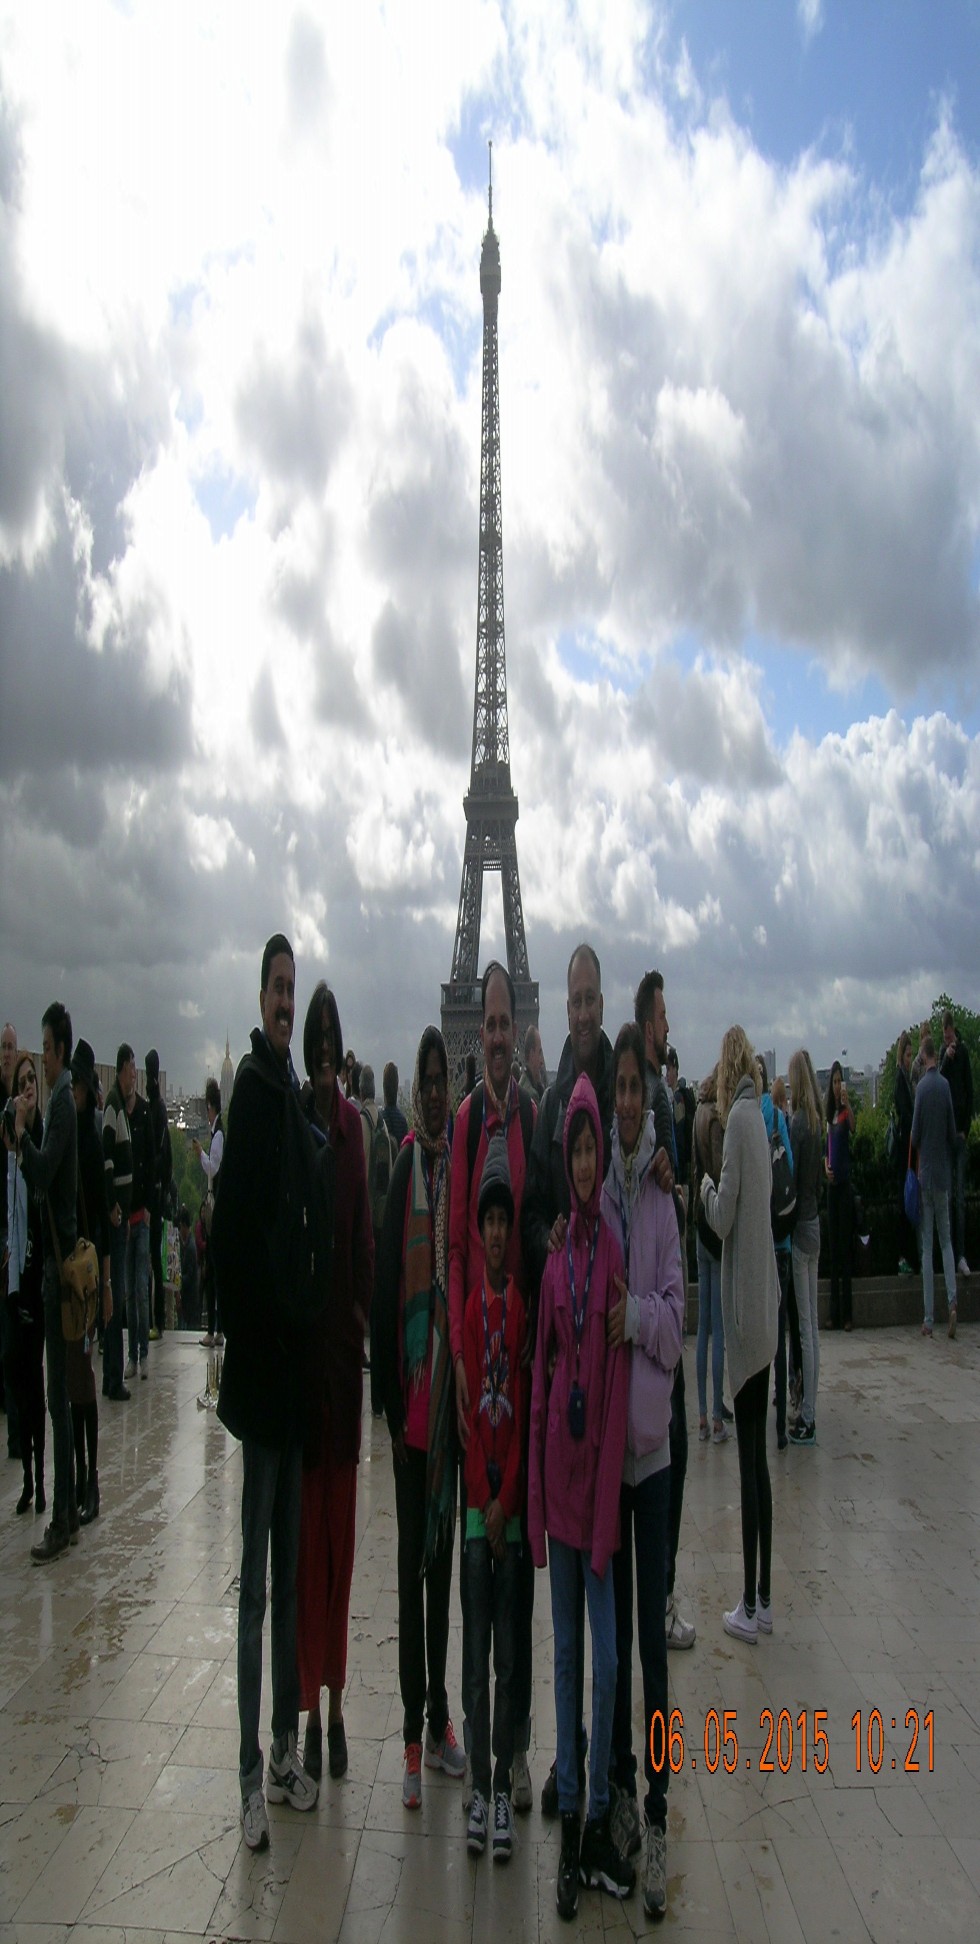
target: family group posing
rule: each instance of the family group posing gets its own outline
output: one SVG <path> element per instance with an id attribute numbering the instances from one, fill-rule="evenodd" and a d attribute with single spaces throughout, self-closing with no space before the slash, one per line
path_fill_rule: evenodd
<path id="1" fill-rule="evenodd" d="M 403 1804 L 419 1809 L 425 1768 L 462 1781 L 468 1851 L 505 1862 L 514 1847 L 514 1811 L 529 1810 L 534 1568 L 549 1566 L 554 1641 L 555 1759 L 542 1791 L 542 1811 L 562 1821 L 556 1892 L 561 1917 L 575 1915 L 580 1883 L 626 1898 L 636 1886 L 632 1857 L 643 1850 L 643 1903 L 655 1920 L 666 1912 L 666 1752 L 643 1734 L 644 1800 L 638 1801 L 632 1689 L 634 1601 L 645 1721 L 668 1712 L 666 1647 L 694 1642 L 672 1592 L 684 1476 L 682 1207 L 675 1193 L 672 1121 L 662 1075 L 668 1034 L 662 977 L 649 972 L 638 986 L 636 1014 L 611 1044 L 604 1031 L 599 959 L 588 944 L 576 948 L 567 971 L 568 1036 L 555 1080 L 538 1103 L 514 1080 L 514 990 L 506 969 L 491 963 L 482 979 L 482 1078 L 452 1116 L 446 1046 L 436 1026 L 423 1031 L 413 1077 L 411 1126 L 397 1156 L 375 1252 L 358 1113 L 337 1082 L 343 1044 L 335 995 L 321 982 L 305 1015 L 302 1090 L 291 1064 L 296 968 L 289 940 L 278 934 L 265 946 L 260 981 L 261 1022 L 235 1080 L 212 1239 L 226 1339 L 218 1415 L 244 1445 L 238 1657 L 242 1822 L 250 1848 L 269 1843 L 266 1800 L 313 1808 L 324 1761 L 320 1694 L 328 1689 L 327 1762 L 334 1777 L 348 1767 L 343 1713 L 365 1334 L 370 1307 L 374 1378 L 392 1439 L 398 1537 L 399 1678 L 403 1708 Z M 711 1231 L 722 1239 L 721 1290 L 741 1466 L 744 1589 L 725 1629 L 745 1641 L 771 1631 L 772 1505 L 764 1443 L 766 1384 L 776 1347 L 779 1285 L 769 1223 L 770 1161 L 755 1058 L 740 1027 L 723 1041 L 716 1085 L 723 1137 L 717 1182 L 706 1175 L 698 1190 Z M 445 1679 L 456 1530 L 460 1533 L 463 1747 L 454 1734 Z M 264 1791 L 260 1740 L 262 1631 L 271 1545 L 272 1742 Z M 585 1609 L 592 1638 L 592 1733 L 583 1717 Z"/>

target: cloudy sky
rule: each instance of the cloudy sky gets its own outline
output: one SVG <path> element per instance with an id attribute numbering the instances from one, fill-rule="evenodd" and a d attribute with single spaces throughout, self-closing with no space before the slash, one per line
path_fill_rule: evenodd
<path id="1" fill-rule="evenodd" d="M 643 968 L 660 964 L 683 1069 L 703 1073 L 734 1016 L 785 1065 L 794 1044 L 871 1063 L 941 989 L 976 1007 L 980 932 L 980 12 L 973 0 L 865 0 L 647 0 L 359 0 L 356 6 L 88 0 L 84 8 L 0 0 L 0 1012 L 36 1043 L 43 1004 L 62 995 L 101 1059 L 123 1038 L 158 1046 L 171 1080 L 197 1087 L 255 1022 L 261 943 L 281 925 L 296 944 L 299 1011 L 324 971 L 336 986 L 345 1036 L 362 1055 L 407 1066 L 449 975 L 459 891 L 473 709 L 480 431 L 481 255 L 490 136 L 502 271 L 500 342 L 504 562 L 511 745 L 525 918 L 549 1063 L 561 1049 L 565 959 L 583 933 L 600 949 L 608 1026 L 615 1032 Z M 499 882 L 487 880 L 480 960 L 503 948 Z"/>

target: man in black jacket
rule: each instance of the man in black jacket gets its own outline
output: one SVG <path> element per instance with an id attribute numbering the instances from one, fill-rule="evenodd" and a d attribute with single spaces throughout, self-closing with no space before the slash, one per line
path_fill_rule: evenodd
<path id="1" fill-rule="evenodd" d="M 148 1375 L 150 1251 L 151 1210 L 157 1167 L 149 1109 L 146 1100 L 137 1092 L 135 1059 L 126 1068 L 131 1080 L 125 1102 L 132 1143 L 132 1198 L 127 1230 L 126 1253 L 126 1273 L 129 1358 L 124 1374 L 126 1381 L 138 1375 L 144 1381 Z"/>
<path id="2" fill-rule="evenodd" d="M 159 1078 L 160 1068 L 159 1053 L 152 1047 L 145 1056 L 146 1094 L 154 1159 L 154 1176 L 150 1204 L 149 1248 L 152 1301 L 149 1340 L 154 1341 L 162 1337 L 165 1327 L 165 1278 L 162 1251 L 164 1209 L 168 1202 L 172 1170 L 172 1155 L 166 1105 L 162 1097 Z"/>
<path id="3" fill-rule="evenodd" d="M 263 1758 L 259 1742 L 263 1631 L 267 1563 L 271 1544 L 272 1743 L 267 1782 L 268 1799 L 301 1810 L 313 1809 L 319 1792 L 297 1756 L 299 1689 L 296 1655 L 296 1577 L 301 1511 L 302 1459 L 297 1400 L 306 1345 L 283 1285 L 283 1261 L 302 1249 L 303 1200 L 282 1177 L 283 1148 L 312 1137 L 300 1111 L 289 1050 L 294 1020 L 295 968 L 291 945 L 281 933 L 268 940 L 262 959 L 260 1002 L 262 1025 L 251 1033 L 251 1047 L 236 1075 L 211 1238 L 226 1343 L 217 1414 L 243 1447 L 242 1536 L 238 1631 L 238 1684 L 242 1818 L 246 1845 L 254 1849 L 268 1846 L 269 1828 L 262 1788 Z"/>
<path id="4" fill-rule="evenodd" d="M 43 1293 L 48 1405 L 51 1418 L 54 1471 L 52 1518 L 41 1542 L 31 1547 L 32 1560 L 39 1564 L 55 1558 L 77 1541 L 79 1521 L 75 1489 L 72 1429 L 67 1387 L 66 1347 L 62 1329 L 59 1250 L 62 1260 L 71 1254 L 77 1238 L 77 1123 L 69 1068 L 73 1039 L 71 1016 L 59 1001 L 50 1005 L 42 1017 L 42 1061 L 49 1094 L 40 1149 L 22 1138 L 26 1124 L 26 1100 L 18 1097 L 13 1141 L 5 1125 L 3 1138 L 8 1149 L 16 1147 L 28 1189 L 46 1199 L 43 1227 Z"/>

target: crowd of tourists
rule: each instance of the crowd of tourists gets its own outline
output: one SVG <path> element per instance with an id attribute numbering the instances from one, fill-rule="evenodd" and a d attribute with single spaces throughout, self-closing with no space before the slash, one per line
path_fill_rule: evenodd
<path id="1" fill-rule="evenodd" d="M 679 1077 L 660 972 L 639 978 L 633 1018 L 606 1036 L 599 956 L 584 942 L 567 970 L 567 1037 L 550 1084 L 536 1027 L 527 1031 L 519 1083 L 514 989 L 508 970 L 492 961 L 481 982 L 480 1072 L 453 1112 L 446 1043 L 432 1024 L 420 1037 L 406 1122 L 390 1064 L 379 1109 L 372 1070 L 344 1052 L 337 996 L 323 979 L 313 987 L 302 1032 L 303 1081 L 292 1064 L 297 972 L 290 942 L 280 933 L 267 942 L 260 970 L 260 1020 L 238 1070 L 226 1127 L 216 1083 L 208 1082 L 209 1147 L 195 1142 L 205 1188 L 199 1219 L 209 1344 L 224 1343 L 217 1414 L 242 1445 L 242 1546 L 238 1625 L 239 1782 L 245 1843 L 269 1844 L 268 1802 L 312 1809 L 324 1768 L 340 1779 L 350 1761 L 343 1714 L 365 1366 L 391 1438 L 397 1523 L 398 1646 L 405 1810 L 421 1809 L 425 1769 L 460 1782 L 468 1852 L 506 1863 L 533 1795 L 530 1767 L 535 1571 L 548 1567 L 554 1656 L 554 1758 L 541 1790 L 541 1812 L 561 1821 L 555 1896 L 562 1919 L 574 1917 L 581 1885 L 628 1898 L 641 1857 L 644 1908 L 655 1921 L 667 1911 L 667 1732 L 633 1740 L 634 1623 L 646 1724 L 668 1723 L 667 1654 L 696 1640 L 674 1590 L 688 1455 L 683 1356 L 686 1225 L 694 1221 L 700 1302 L 696 1359 L 700 1439 L 738 1442 L 743 1583 L 721 1626 L 748 1647 L 775 1630 L 771 1577 L 773 1515 L 766 1433 L 774 1369 L 777 1447 L 814 1443 L 819 1375 L 817 1280 L 820 1187 L 827 1186 L 832 1326 L 850 1329 L 851 1106 L 837 1061 L 824 1104 L 806 1048 L 791 1055 L 787 1090 L 773 1086 L 740 1025 L 731 1025 L 696 1100 Z M 51 1520 L 31 1554 L 40 1565 L 63 1554 L 100 1510 L 95 1347 L 101 1335 L 104 1398 L 124 1403 L 150 1362 L 150 1271 L 162 1295 L 159 1226 L 170 1148 L 155 1052 L 146 1055 L 147 1099 L 137 1093 L 133 1049 L 121 1045 L 98 1131 L 95 1057 L 59 1003 L 41 1021 L 47 1111 L 41 1121 L 35 1065 L 3 1028 L 3 1130 L 8 1159 L 4 1365 L 16 1410 L 25 1484 L 16 1511 L 44 1510 L 44 1361 L 54 1467 Z M 927 1029 L 916 1075 L 901 1043 L 896 1114 L 920 1165 L 924 1284 L 934 1221 L 951 1268 L 950 1335 L 956 1334 L 948 1203 L 959 1160 L 959 1113 Z M 93 1240 L 100 1271 L 98 1330 L 67 1342 L 62 1329 L 62 1271 L 79 1234 Z M 454 1731 L 446 1676 L 456 1539 L 462 1631 L 461 1742 Z M 270 1553 L 272 1714 L 268 1765 L 261 1747 L 262 1640 Z M 199 1250 L 186 1207 L 179 1219 L 183 1290 L 194 1307 Z M 592 1651 L 591 1718 L 584 1712 L 585 1612 Z"/>

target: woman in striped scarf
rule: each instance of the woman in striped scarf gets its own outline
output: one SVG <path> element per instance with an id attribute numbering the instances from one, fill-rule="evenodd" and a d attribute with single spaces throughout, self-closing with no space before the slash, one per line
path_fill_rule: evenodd
<path id="1" fill-rule="evenodd" d="M 392 1440 L 398 1532 L 399 1672 L 404 1714 L 403 1802 L 408 1809 L 421 1806 L 421 1762 L 458 1779 L 466 1766 L 450 1723 L 445 1682 L 454 1535 L 457 1454 L 453 1382 L 447 1315 L 450 1164 L 448 1133 L 448 1069 L 445 1045 L 437 1027 L 428 1026 L 420 1041 L 412 1088 L 413 1125 L 393 1169 L 379 1251 L 375 1284 L 376 1344 L 385 1411 Z"/>

